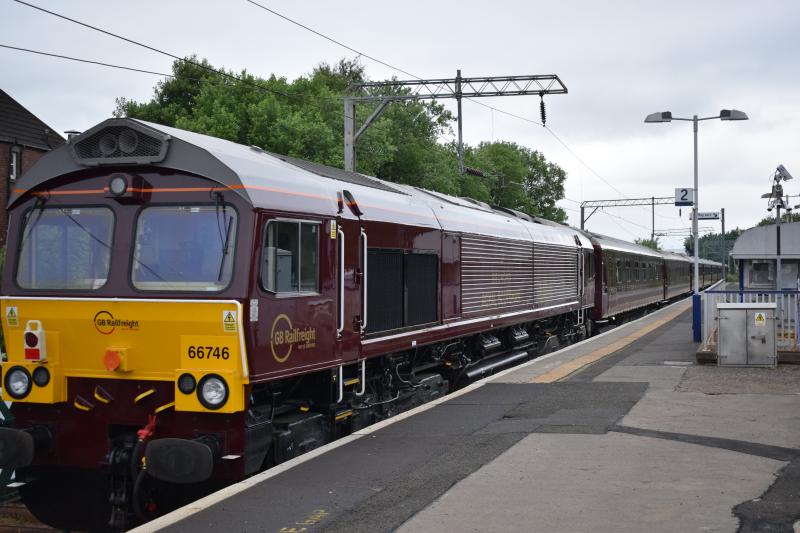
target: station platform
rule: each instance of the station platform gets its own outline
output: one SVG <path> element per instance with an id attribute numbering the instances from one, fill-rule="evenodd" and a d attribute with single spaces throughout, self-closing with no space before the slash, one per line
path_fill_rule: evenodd
<path id="1" fill-rule="evenodd" d="M 782 366 L 777 369 L 739 369 L 697 365 L 691 334 L 690 301 L 685 300 L 590 339 L 500 373 L 436 401 L 370 427 L 209 496 L 134 530 L 181 532 L 405 532 L 551 532 L 800 531 L 800 366 Z"/>

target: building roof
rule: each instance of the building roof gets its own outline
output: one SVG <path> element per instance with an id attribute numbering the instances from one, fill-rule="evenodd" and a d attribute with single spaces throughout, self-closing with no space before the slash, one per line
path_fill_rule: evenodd
<path id="1" fill-rule="evenodd" d="M 777 255 L 777 234 L 776 225 L 754 227 L 742 233 L 735 242 L 731 255 L 735 259 L 775 259 Z M 792 259 L 800 259 L 800 222 L 781 224 L 781 258 Z"/>
<path id="2" fill-rule="evenodd" d="M 5 142 L 47 150 L 61 145 L 67 142 L 60 135 L 24 107 L 0 88 L 0 142 Z"/>

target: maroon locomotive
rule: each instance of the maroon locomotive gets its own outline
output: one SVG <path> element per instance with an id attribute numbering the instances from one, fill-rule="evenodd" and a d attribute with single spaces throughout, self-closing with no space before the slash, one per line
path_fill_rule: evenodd
<path id="1" fill-rule="evenodd" d="M 2 368 L 4 398 L 13 401 L 16 428 L 0 428 L 0 467 L 16 469 L 22 497 L 37 518 L 65 529 L 122 528 L 146 520 L 218 486 L 233 482 L 379 420 L 437 397 L 462 384 L 590 334 L 594 325 L 691 291 L 688 260 L 468 199 L 458 198 L 273 154 L 203 135 L 129 119 L 109 119 L 41 159 L 18 183 L 9 201 L 10 228 L 3 282 L 2 314 L 8 357 Z M 718 266 L 708 263 L 708 284 L 718 278 Z"/>

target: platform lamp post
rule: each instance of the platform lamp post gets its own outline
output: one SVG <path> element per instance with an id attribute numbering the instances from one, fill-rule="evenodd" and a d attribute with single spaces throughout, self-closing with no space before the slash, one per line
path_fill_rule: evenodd
<path id="1" fill-rule="evenodd" d="M 699 286 L 699 245 L 698 222 L 697 218 L 699 198 L 698 183 L 698 122 L 712 119 L 729 120 L 748 120 L 747 114 L 738 110 L 723 109 L 717 116 L 704 117 L 700 118 L 696 115 L 691 118 L 674 117 L 670 111 L 652 113 L 645 118 L 646 123 L 681 121 L 689 121 L 693 122 L 694 144 L 694 200 L 692 210 L 693 215 L 692 228 L 694 239 L 693 249 L 694 253 L 693 298 L 693 339 L 695 343 L 701 341 L 701 316 Z"/>

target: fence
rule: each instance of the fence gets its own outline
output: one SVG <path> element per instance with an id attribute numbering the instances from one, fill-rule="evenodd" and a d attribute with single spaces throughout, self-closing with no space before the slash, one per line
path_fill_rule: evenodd
<path id="1" fill-rule="evenodd" d="M 729 290 L 715 290 L 718 284 L 702 293 L 703 333 L 702 350 L 716 352 L 718 326 L 717 321 L 717 303 L 776 303 L 776 346 L 778 351 L 798 352 L 798 322 L 800 298 L 800 291 L 792 290 L 777 291 Z"/>

